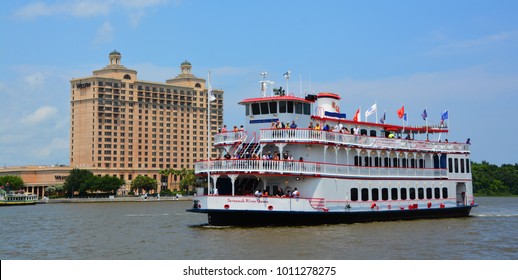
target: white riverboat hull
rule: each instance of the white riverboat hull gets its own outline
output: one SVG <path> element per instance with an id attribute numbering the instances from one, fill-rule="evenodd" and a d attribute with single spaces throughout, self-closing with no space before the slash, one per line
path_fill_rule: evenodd
<path id="1" fill-rule="evenodd" d="M 237 197 L 215 196 L 203 196 L 195 198 L 192 208 L 186 211 L 197 213 L 206 213 L 208 217 L 208 224 L 216 226 L 257 226 L 278 225 L 287 226 L 332 224 L 404 220 L 448 218 L 468 217 L 471 210 L 477 204 L 465 205 L 456 205 L 423 203 L 403 204 L 396 205 L 385 203 L 365 205 L 355 204 L 349 204 L 341 210 L 336 209 L 332 210 L 322 207 L 322 203 L 308 198 L 285 198 L 263 197 L 258 198 L 250 196 Z M 217 203 L 221 207 L 215 207 Z"/>

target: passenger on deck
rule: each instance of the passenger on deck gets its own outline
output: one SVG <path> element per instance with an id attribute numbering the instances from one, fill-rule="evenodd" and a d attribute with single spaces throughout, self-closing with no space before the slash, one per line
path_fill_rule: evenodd
<path id="1" fill-rule="evenodd" d="M 296 189 L 298 188 L 295 188 L 291 195 L 293 196 L 291 197 L 298 198 L 300 196 L 300 192 Z"/>
<path id="2" fill-rule="evenodd" d="M 284 196 L 284 192 L 282 188 L 283 187 L 277 187 L 277 196 L 280 197 Z"/>
<path id="3" fill-rule="evenodd" d="M 221 130 L 221 133 L 226 133 L 227 132 L 227 128 L 225 124 Z"/>
<path id="4" fill-rule="evenodd" d="M 261 197 L 262 195 L 262 191 L 258 189 L 257 189 L 255 193 L 253 194 L 257 197 Z"/>
<path id="5" fill-rule="evenodd" d="M 296 129 L 297 127 L 296 123 L 294 122 L 296 121 L 292 121 L 292 122 L 289 128 L 292 129 Z"/>
<path id="6" fill-rule="evenodd" d="M 313 122 L 310 122 L 308 126 L 308 129 L 314 129 Z"/>

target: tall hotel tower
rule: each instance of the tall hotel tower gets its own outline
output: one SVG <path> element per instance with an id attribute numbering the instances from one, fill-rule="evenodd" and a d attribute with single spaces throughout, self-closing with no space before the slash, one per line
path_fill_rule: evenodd
<path id="1" fill-rule="evenodd" d="M 129 182 L 138 175 L 145 175 L 156 179 L 160 184 L 160 188 L 178 189 L 179 178 L 164 178 L 158 171 L 165 169 L 193 169 L 195 161 L 207 158 L 207 115 L 208 97 L 206 81 L 191 74 L 191 64 L 186 61 L 180 64 L 181 74 L 163 83 L 138 80 L 136 70 L 128 69 L 121 64 L 121 53 L 114 51 L 109 54 L 109 64 L 102 69 L 93 71 L 93 76 L 71 79 L 70 167 L 89 169 L 97 175 L 117 176 L 126 180 L 129 188 Z M 211 132 L 213 136 L 223 124 L 223 90 L 213 90 L 216 100 L 211 103 Z M 216 150 L 211 150 L 211 158 L 216 157 Z"/>

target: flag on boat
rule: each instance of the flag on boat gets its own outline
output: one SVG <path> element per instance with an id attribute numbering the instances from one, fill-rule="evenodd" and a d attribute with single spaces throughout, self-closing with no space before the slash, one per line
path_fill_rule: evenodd
<path id="1" fill-rule="evenodd" d="M 371 115 L 377 111 L 377 104 L 373 104 L 375 105 L 372 105 L 369 109 L 365 111 L 365 118 L 366 118 Z"/>
<path id="2" fill-rule="evenodd" d="M 427 112 L 425 108 L 423 112 L 421 115 L 424 121 L 425 120 L 427 119 Z"/>
<path id="3" fill-rule="evenodd" d="M 448 111 L 446 110 L 441 116 L 441 120 L 443 121 L 447 119 L 448 119 Z"/>
<path id="4" fill-rule="evenodd" d="M 361 109 L 358 109 L 355 114 L 353 118 L 354 123 L 355 122 L 357 122 L 361 121 L 360 110 Z"/>
<path id="5" fill-rule="evenodd" d="M 212 102 L 216 100 L 216 98 L 213 92 L 210 82 L 210 73 L 209 73 L 208 90 L 208 96 L 209 102 Z"/>
<path id="6" fill-rule="evenodd" d="M 383 124 L 385 123 L 386 117 L 386 113 L 385 111 L 383 115 L 381 119 L 380 117 L 380 123 Z"/>
<path id="7" fill-rule="evenodd" d="M 404 117 L 405 113 L 404 106 L 402 106 L 397 112 L 399 119 L 402 119 Z"/>
<path id="8" fill-rule="evenodd" d="M 407 113 L 404 113 L 403 117 L 404 121 L 407 121 Z"/>

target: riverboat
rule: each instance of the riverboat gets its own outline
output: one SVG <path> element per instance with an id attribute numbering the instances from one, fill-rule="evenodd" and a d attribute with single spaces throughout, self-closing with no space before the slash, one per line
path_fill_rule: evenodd
<path id="1" fill-rule="evenodd" d="M 243 128 L 229 131 L 224 128 L 214 135 L 214 145 L 218 150 L 221 157 L 195 163 L 195 174 L 210 181 L 207 192 L 196 196 L 188 212 L 208 214 L 208 224 L 217 226 L 232 225 L 252 226 L 263 225 L 307 225 L 438 218 L 466 217 L 476 205 L 473 194 L 470 154 L 470 143 L 439 140 L 448 134 L 447 111 L 438 125 L 415 126 L 386 124 L 383 120 L 372 122 L 360 121 L 358 117 L 348 119 L 339 109 L 340 95 L 326 92 L 298 97 L 279 90 L 271 94 L 266 93 L 266 84 L 263 80 L 260 97 L 243 99 L 239 104 L 243 105 L 246 123 Z"/>
<path id="2" fill-rule="evenodd" d="M 7 192 L 2 189 L 0 189 L 0 206 L 5 206 L 26 205 L 33 205 L 37 203 L 37 195 L 33 194 L 22 193 L 18 193 L 13 191 Z"/>

